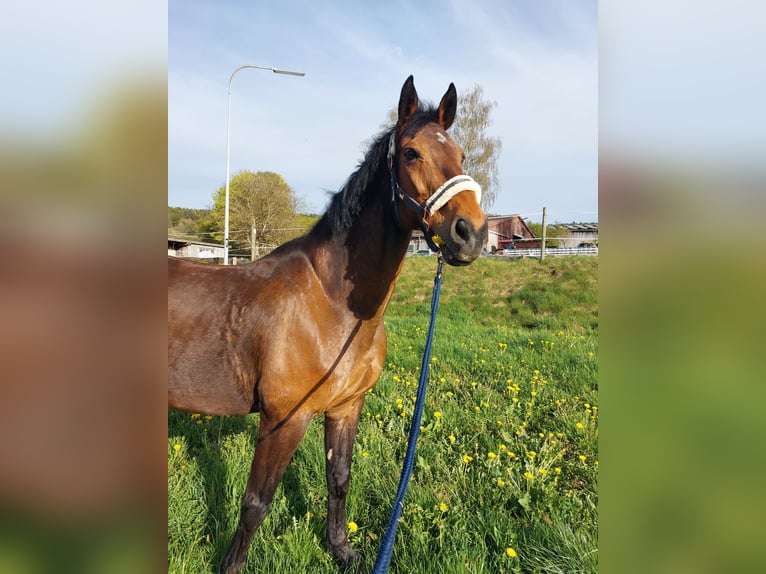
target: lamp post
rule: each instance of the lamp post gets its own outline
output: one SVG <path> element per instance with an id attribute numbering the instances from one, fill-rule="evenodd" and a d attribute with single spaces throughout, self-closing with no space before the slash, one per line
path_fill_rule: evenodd
<path id="1" fill-rule="evenodd" d="M 296 76 L 305 76 L 306 73 L 267 67 L 252 65 L 244 65 L 235 69 L 230 76 L 228 83 L 227 118 L 227 138 L 226 161 L 225 200 L 224 231 L 224 265 L 228 265 L 229 259 L 228 255 L 229 251 L 229 215 L 230 161 L 230 129 L 231 95 L 231 86 L 233 78 L 240 70 L 248 68 L 264 70 L 269 70 L 276 74 Z"/>

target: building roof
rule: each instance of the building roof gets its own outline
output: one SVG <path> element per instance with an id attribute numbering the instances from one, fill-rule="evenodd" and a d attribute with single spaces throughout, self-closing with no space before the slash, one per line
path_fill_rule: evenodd
<path id="1" fill-rule="evenodd" d="M 215 243 L 203 242 L 191 239 L 168 237 L 168 243 L 182 246 L 187 245 L 195 245 L 212 247 L 223 248 L 224 246 L 223 244 Z"/>
<path id="2" fill-rule="evenodd" d="M 562 228 L 568 231 L 573 232 L 598 232 L 598 223 L 576 223 L 564 224 L 558 223 L 550 225 L 553 227 Z"/>

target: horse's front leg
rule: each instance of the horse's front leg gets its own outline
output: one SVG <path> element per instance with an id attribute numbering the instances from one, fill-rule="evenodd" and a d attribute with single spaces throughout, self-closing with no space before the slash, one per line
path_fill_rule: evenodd
<path id="1" fill-rule="evenodd" d="M 267 421 L 261 420 L 258 440 L 245 493 L 241 502 L 239 522 L 236 531 L 219 568 L 219 574 L 238 574 L 244 565 L 255 532 L 265 518 L 273 498 L 275 491 L 292 456 L 304 435 L 311 418 L 302 418 L 297 415 L 280 426 Z"/>
<path id="2" fill-rule="evenodd" d="M 339 411 L 325 413 L 325 436 L 326 474 L 328 489 L 328 514 L 326 532 L 326 538 L 329 549 L 333 556 L 346 568 L 362 558 L 350 547 L 346 532 L 346 498 L 348 490 L 353 446 L 361 411 L 364 401 L 364 395 L 352 403 L 345 406 Z"/>

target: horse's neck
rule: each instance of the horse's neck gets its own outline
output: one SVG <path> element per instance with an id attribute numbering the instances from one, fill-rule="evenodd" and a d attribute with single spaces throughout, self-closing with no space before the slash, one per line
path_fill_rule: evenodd
<path id="1" fill-rule="evenodd" d="M 346 307 L 359 319 L 381 318 L 390 298 L 405 257 L 411 232 L 398 228 L 394 222 L 388 203 L 381 200 L 371 200 L 345 235 L 334 242 L 333 260 L 339 264 L 336 268 L 336 279 L 341 280 L 340 294 Z"/>

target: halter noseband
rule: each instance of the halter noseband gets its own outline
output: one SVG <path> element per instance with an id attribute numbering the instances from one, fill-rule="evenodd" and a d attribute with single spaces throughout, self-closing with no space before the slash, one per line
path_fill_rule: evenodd
<path id="1" fill-rule="evenodd" d="M 445 182 L 421 204 L 411 197 L 398 183 L 395 166 L 395 132 L 390 136 L 388 154 L 388 164 L 390 173 L 392 209 L 395 221 L 400 228 L 405 229 L 400 218 L 397 199 L 402 200 L 409 209 L 414 212 L 418 219 L 426 241 L 430 249 L 435 252 L 440 252 L 439 244 L 444 241 L 432 232 L 427 221 L 429 217 L 443 207 L 449 200 L 462 191 L 473 191 L 476 195 L 477 204 L 481 199 L 481 186 L 469 176 L 464 174 L 453 177 Z"/>

